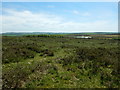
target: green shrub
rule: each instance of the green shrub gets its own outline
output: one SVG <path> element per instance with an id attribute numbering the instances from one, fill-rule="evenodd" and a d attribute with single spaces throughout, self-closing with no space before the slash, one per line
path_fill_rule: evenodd
<path id="1" fill-rule="evenodd" d="M 24 66 L 20 64 L 16 65 L 15 67 L 9 68 L 4 68 L 3 71 L 2 75 L 3 77 L 2 76 L 3 82 L 3 88 L 17 88 L 21 87 L 22 83 L 22 81 L 26 80 L 26 78 L 31 72 L 31 71 L 28 66 Z"/>
<path id="2" fill-rule="evenodd" d="M 54 56 L 54 55 L 53 51 L 47 49 L 43 49 L 40 54 L 40 56 Z"/>

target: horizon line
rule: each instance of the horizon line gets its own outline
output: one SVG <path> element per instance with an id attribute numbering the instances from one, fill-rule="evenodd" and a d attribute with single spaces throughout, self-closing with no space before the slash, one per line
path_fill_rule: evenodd
<path id="1" fill-rule="evenodd" d="M 36 32 L 39 33 L 120 33 L 119 31 L 117 32 Z M 37 33 L 35 32 L 0 32 L 3 33 Z"/>

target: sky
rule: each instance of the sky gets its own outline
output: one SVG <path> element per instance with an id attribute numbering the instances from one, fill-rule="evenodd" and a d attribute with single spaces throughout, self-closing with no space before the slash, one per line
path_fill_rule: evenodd
<path id="1" fill-rule="evenodd" d="M 119 2 L 119 0 L 2 0 L 2 2 Z"/>
<path id="2" fill-rule="evenodd" d="M 45 32 L 88 32 L 118 32 L 118 3 L 116 2 L 3 2 L 2 5 L 2 13 L 0 13 L 0 16 L 2 16 L 2 32 Z"/>

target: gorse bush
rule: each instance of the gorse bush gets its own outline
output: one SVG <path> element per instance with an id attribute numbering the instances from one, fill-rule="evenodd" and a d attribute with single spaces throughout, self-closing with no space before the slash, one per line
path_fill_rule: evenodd
<path id="1" fill-rule="evenodd" d="M 65 67 L 68 69 L 65 70 L 75 72 L 77 71 L 77 68 L 81 70 L 84 70 L 80 72 L 82 73 L 80 74 L 87 75 L 85 74 L 86 72 L 89 77 L 90 78 L 92 78 L 93 75 L 100 75 L 101 84 L 105 85 L 105 86 L 110 88 L 112 87 L 116 87 L 116 84 L 117 86 L 119 82 L 118 79 L 120 77 L 116 75 L 119 75 L 118 59 L 119 55 L 119 49 L 117 48 L 86 48 L 88 47 L 84 48 L 83 47 L 81 48 L 77 48 L 75 53 L 72 55 L 70 55 L 61 59 L 62 61 L 63 67 Z M 72 68 L 72 65 L 74 65 L 74 68 Z M 85 73 L 84 71 L 85 69 L 86 71 Z M 69 67 L 70 64 L 70 68 L 67 67 Z"/>
<path id="2" fill-rule="evenodd" d="M 112 49 L 106 48 L 80 48 L 76 50 L 76 55 L 77 53 L 78 58 L 84 61 L 85 60 L 96 60 L 98 62 L 105 63 L 105 65 L 107 65 L 114 64 L 118 59 L 119 53 L 118 48 L 110 48 Z M 114 58 L 114 60 L 110 60 L 113 59 Z"/>
<path id="3" fill-rule="evenodd" d="M 52 66 L 48 65 L 45 63 L 41 61 L 37 61 L 35 62 L 30 63 L 32 64 L 26 63 L 16 63 L 15 65 L 11 66 L 11 68 L 8 67 L 10 66 L 6 66 L 4 67 L 2 75 L 3 75 L 2 80 L 3 78 L 3 88 L 18 88 L 22 87 L 22 85 L 25 81 L 29 82 L 28 77 L 31 81 L 32 78 L 34 81 L 33 77 L 29 76 L 31 77 L 28 76 L 32 74 L 33 73 L 37 73 L 38 71 L 40 76 L 41 75 L 45 72 L 46 72 L 46 70 L 50 67 Z"/>
<path id="4" fill-rule="evenodd" d="M 2 76 L 3 80 L 3 88 L 16 88 L 21 87 L 22 81 L 26 80 L 26 78 L 31 72 L 29 66 L 18 65 L 14 67 L 7 70 L 4 70 L 3 68 L 3 78 Z"/>
<path id="5" fill-rule="evenodd" d="M 115 82 L 114 83 L 116 82 L 118 85 L 118 75 L 117 77 L 115 76 L 119 74 L 118 69 L 118 65 L 117 61 L 118 63 L 119 49 L 117 48 L 109 48 L 111 49 L 107 48 L 80 48 L 76 50 L 77 55 L 78 57 L 76 58 L 80 58 L 77 60 L 83 60 L 85 63 L 85 68 L 92 68 L 92 69 L 91 73 L 92 71 L 94 75 L 96 72 L 96 74 L 100 73 L 101 77 L 102 84 L 106 85 L 108 87 L 112 87 L 115 85 L 111 83 Z M 89 66 L 89 64 L 88 64 L 91 60 L 93 64 Z M 116 72 L 116 75 L 112 73 L 115 72 Z M 113 67 L 115 69 L 110 69 Z"/>
<path id="6" fill-rule="evenodd" d="M 18 62 L 24 59 L 30 58 L 34 58 L 35 54 L 33 51 L 26 49 L 22 48 L 24 49 L 20 49 L 20 48 L 16 50 L 10 49 L 7 51 L 3 51 L 3 52 L 2 56 L 3 54 L 2 61 L 3 59 L 2 63 L 7 63 L 14 62 Z M 11 52 L 12 50 L 12 54 Z M 7 55 L 6 56 L 6 54 L 7 54 Z"/>
<path id="7" fill-rule="evenodd" d="M 43 49 L 43 47 L 37 43 L 36 43 L 32 41 L 33 42 L 27 41 L 26 40 L 26 39 L 20 42 L 19 38 L 22 39 L 26 37 L 20 38 L 22 37 L 13 38 L 9 41 L 8 41 L 5 39 L 9 37 L 3 37 L 3 40 L 4 44 L 3 42 L 2 54 L 3 58 L 2 56 L 2 63 L 6 63 L 15 62 L 23 61 L 25 59 L 30 58 L 34 58 L 37 52 L 38 53 L 42 53 L 43 55 L 50 56 L 54 56 L 54 55 L 53 51 L 51 51 L 47 49 Z M 32 39 L 34 40 L 34 38 Z"/>

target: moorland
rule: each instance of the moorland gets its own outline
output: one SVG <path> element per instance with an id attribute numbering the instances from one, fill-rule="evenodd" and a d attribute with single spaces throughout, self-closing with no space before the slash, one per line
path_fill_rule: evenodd
<path id="1" fill-rule="evenodd" d="M 101 33 L 103 34 L 95 33 L 93 34 L 89 33 L 85 33 L 79 34 L 44 34 L 26 35 L 28 34 L 22 35 L 3 35 L 2 38 L 2 72 L 3 88 L 118 88 L 119 84 L 119 74 L 120 66 L 119 68 L 120 63 L 118 59 L 120 55 L 119 43 L 120 41 L 119 34 L 111 34 Z M 92 38 L 76 38 L 76 36 L 82 36 L 86 37 L 89 36 Z"/>

